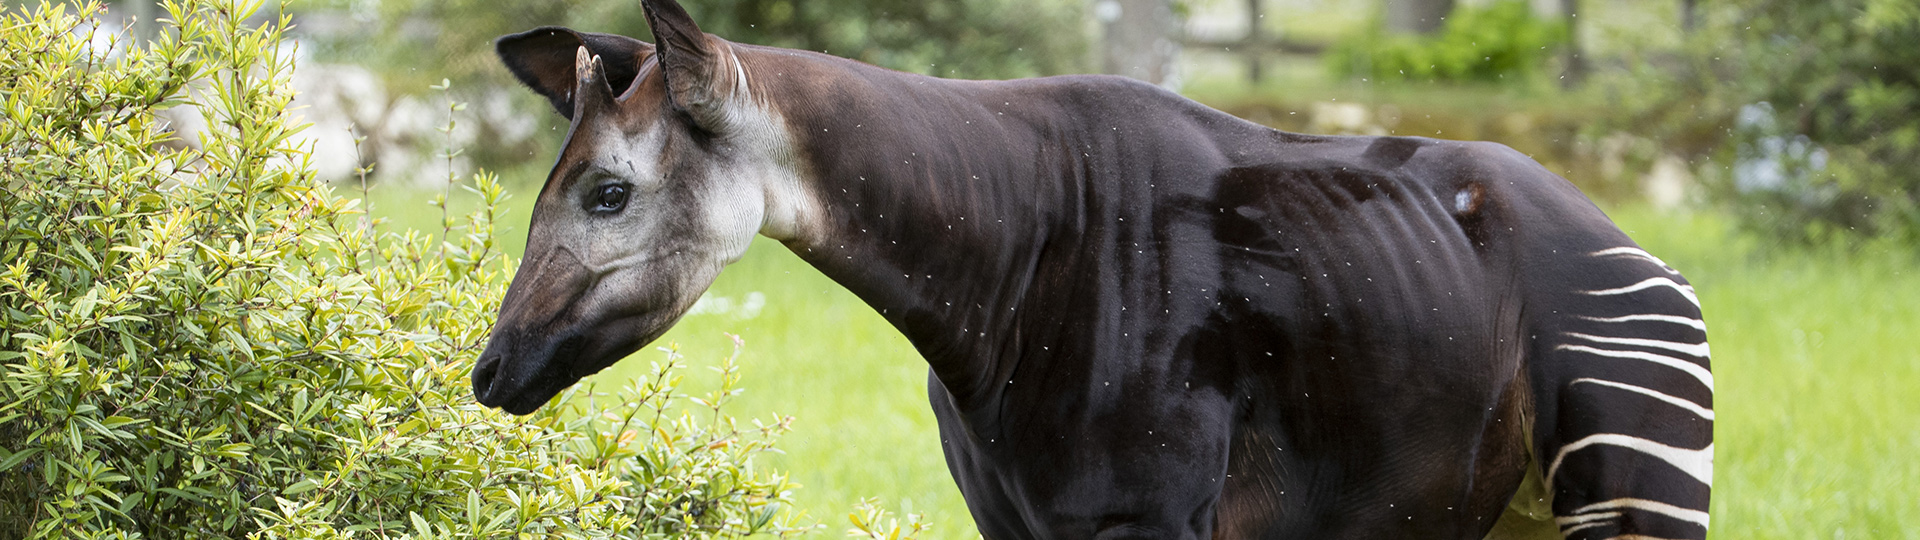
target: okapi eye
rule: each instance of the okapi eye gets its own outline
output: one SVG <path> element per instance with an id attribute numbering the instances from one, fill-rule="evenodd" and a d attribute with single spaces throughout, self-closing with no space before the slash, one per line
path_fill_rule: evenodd
<path id="1" fill-rule="evenodd" d="M 625 185 L 614 184 L 599 187 L 592 199 L 595 211 L 610 212 L 616 212 L 623 208 L 627 200 L 628 190 Z"/>

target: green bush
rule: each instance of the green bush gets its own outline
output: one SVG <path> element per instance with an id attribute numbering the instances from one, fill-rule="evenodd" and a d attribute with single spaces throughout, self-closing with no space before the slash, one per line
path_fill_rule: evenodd
<path id="1" fill-rule="evenodd" d="M 1607 128 L 1643 133 L 1692 158 L 1709 158 L 1710 194 L 1736 214 L 1744 228 L 1793 244 L 1848 243 L 1876 236 L 1920 243 L 1920 165 L 1920 33 L 1920 2 L 1909 0 L 1837 0 L 1817 3 L 1786 0 L 1740 0 L 1722 3 L 1702 3 L 1701 25 L 1678 47 L 1631 50 L 1630 71 L 1597 83 L 1616 116 Z"/>
<path id="2" fill-rule="evenodd" d="M 738 376 L 730 359 L 719 363 L 719 391 L 693 398 L 677 393 L 679 360 L 671 351 L 648 376 L 615 393 L 577 390 L 531 417 L 517 418 L 475 405 L 466 379 L 514 266 L 493 245 L 493 212 L 502 188 L 484 174 L 467 185 L 483 209 L 450 223 L 438 238 L 411 231 L 384 231 L 314 179 L 287 111 L 292 52 L 283 40 L 284 16 L 259 26 L 245 21 L 262 7 L 254 1 L 175 0 L 156 40 L 142 47 L 99 48 L 98 5 L 39 7 L 5 14 L 0 30 L 0 255 L 0 538 L 673 538 L 800 533 L 798 513 L 782 511 L 792 484 L 753 463 L 789 425 L 784 417 L 743 425 L 721 412 Z M 204 115 L 209 127 L 196 145 L 172 144 L 162 112 Z"/>
<path id="3" fill-rule="evenodd" d="M 1446 20 L 1440 32 L 1432 36 L 1388 35 L 1374 25 L 1374 31 L 1354 35 L 1337 43 L 1326 56 L 1332 70 L 1339 76 L 1367 78 L 1376 81 L 1510 81 L 1536 77 L 1567 39 L 1567 28 L 1562 22 L 1536 18 L 1528 2 L 1520 0 L 1499 0 L 1488 5 L 1458 8 Z"/>
<path id="4" fill-rule="evenodd" d="M 1744 98 L 1773 104 L 1780 133 L 1789 138 L 1803 137 L 1825 158 L 1826 166 L 1809 170 L 1807 186 L 1784 193 L 1744 190 L 1750 198 L 1776 203 L 1761 207 L 1767 219 L 1749 221 L 1774 235 L 1815 240 L 1828 235 L 1851 237 L 1890 235 L 1912 242 L 1920 240 L 1920 165 L 1920 2 L 1909 0 L 1844 0 L 1809 4 L 1776 0 L 1739 1 L 1740 19 L 1731 21 L 1745 50 L 1740 57 L 1743 84 L 1726 86 L 1723 90 L 1748 91 Z M 1764 150 L 1765 137 L 1741 137 L 1735 132 L 1740 151 Z M 1792 155 L 1774 155 L 1775 159 L 1794 159 Z"/>

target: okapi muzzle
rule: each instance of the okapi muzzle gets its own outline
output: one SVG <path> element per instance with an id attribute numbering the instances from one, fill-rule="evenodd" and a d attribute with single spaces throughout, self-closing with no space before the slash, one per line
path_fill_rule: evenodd
<path id="1" fill-rule="evenodd" d="M 582 355 L 590 337 L 575 330 L 582 317 L 577 303 L 595 286 L 595 276 L 569 251 L 563 248 L 549 251 L 546 255 L 523 266 L 531 279 L 517 279 L 510 285 L 493 338 L 473 372 L 474 393 L 482 403 L 501 407 L 515 414 L 529 413 L 545 402 L 547 398 L 579 378 L 571 369 L 549 369 L 553 364 L 569 364 Z M 508 358 L 517 360 L 509 365 Z"/>
<path id="2" fill-rule="evenodd" d="M 565 247 L 557 247 L 526 261 L 507 293 L 493 337 L 473 372 L 474 393 L 482 404 L 499 407 L 513 414 L 529 414 L 572 383 L 611 365 L 664 333 L 698 297 L 699 289 L 686 294 L 674 282 L 653 282 L 633 271 L 595 272 Z M 653 269 L 656 275 L 688 274 L 691 269 L 670 267 Z"/>

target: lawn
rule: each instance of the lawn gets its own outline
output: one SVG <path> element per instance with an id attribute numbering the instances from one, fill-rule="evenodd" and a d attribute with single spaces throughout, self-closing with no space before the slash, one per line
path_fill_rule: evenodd
<path id="1" fill-rule="evenodd" d="M 1712 213 L 1668 214 L 1627 207 L 1610 213 L 1642 245 L 1688 275 L 1700 292 L 1716 355 L 1718 438 L 1714 531 L 1717 538 L 1920 538 L 1920 459 L 1920 410 L 1912 394 L 1920 385 L 1920 276 L 1914 269 L 1920 258 L 1911 249 L 1873 246 L 1851 250 L 1777 250 L 1733 230 L 1728 218 Z M 934 538 L 973 538 L 970 518 L 944 466 L 925 392 L 926 368 L 911 346 L 867 306 L 778 245 L 762 238 L 743 260 L 726 269 L 709 293 L 712 300 L 657 343 L 675 343 L 696 365 L 718 359 L 732 348 L 724 332 L 744 337 L 745 393 L 732 409 L 736 416 L 794 415 L 798 420 L 770 465 L 786 471 L 803 486 L 796 500 L 835 535 L 846 526 L 845 514 L 860 497 L 878 497 L 895 509 L 926 513 L 936 524 Z M 413 203 L 430 195 L 383 189 L 374 193 L 375 213 L 392 217 L 395 226 L 432 227 L 439 213 Z M 509 202 L 513 209 L 503 220 L 504 245 L 518 252 L 531 192 Z M 591 379 L 612 384 L 640 373 L 660 354 L 651 348 Z M 689 370 L 696 384 L 712 376 Z"/>
<path id="2" fill-rule="evenodd" d="M 1913 394 L 1920 382 L 1920 257 L 1908 247 L 1868 246 L 1853 252 L 1837 249 L 1797 250 L 1767 253 L 1757 239 L 1732 233 L 1725 219 L 1710 215 L 1664 216 L 1642 211 L 1615 211 L 1615 220 L 1645 247 L 1686 274 L 1699 291 L 1713 347 L 1717 386 L 1716 433 L 1715 537 L 1724 538 L 1920 538 L 1920 459 L 1920 403 Z"/>

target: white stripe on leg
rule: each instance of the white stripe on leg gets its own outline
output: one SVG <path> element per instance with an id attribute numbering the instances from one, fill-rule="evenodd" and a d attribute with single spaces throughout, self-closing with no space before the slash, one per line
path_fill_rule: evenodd
<path id="1" fill-rule="evenodd" d="M 1596 445 L 1605 445 L 1626 448 L 1660 459 L 1681 470 L 1708 487 L 1712 486 L 1713 445 L 1697 450 L 1676 447 L 1637 437 L 1621 434 L 1603 433 L 1588 436 L 1572 443 L 1562 446 L 1547 472 L 1547 485 L 1552 486 L 1557 471 L 1569 454 Z"/>
<path id="2" fill-rule="evenodd" d="M 1577 514 L 1600 510 L 1627 509 L 1634 509 L 1663 515 L 1677 519 L 1698 524 L 1704 528 L 1709 528 L 1710 515 L 1705 511 L 1688 509 L 1657 501 L 1633 498 L 1620 498 L 1587 505 L 1574 511 Z"/>
<path id="3" fill-rule="evenodd" d="M 1715 419 L 1714 411 L 1687 400 L 1673 396 L 1647 388 L 1594 378 L 1579 378 L 1568 383 L 1569 387 L 1576 384 L 1587 383 L 1626 390 L 1651 397 L 1685 409 L 1703 419 L 1711 421 Z"/>
<path id="4" fill-rule="evenodd" d="M 1661 259 L 1642 250 L 1630 247 L 1617 247 L 1595 252 L 1591 255 L 1595 257 L 1622 256 L 1642 259 L 1651 262 L 1660 266 L 1663 270 L 1672 274 L 1678 275 L 1679 273 Z"/>
<path id="5" fill-rule="evenodd" d="M 1654 322 L 1664 322 L 1687 325 L 1703 331 L 1707 330 L 1705 324 L 1701 319 L 1658 314 L 1637 314 L 1617 317 L 1601 317 L 1579 316 L 1579 318 L 1591 321 L 1612 323 L 1649 321 Z"/>
<path id="6" fill-rule="evenodd" d="M 1624 358 L 1648 361 L 1678 369 L 1692 376 L 1698 380 L 1709 390 L 1714 389 L 1713 376 L 1709 370 L 1697 364 L 1676 358 L 1662 355 L 1637 351 L 1623 351 L 1597 348 L 1580 345 L 1559 345 L 1555 350 L 1564 350 L 1617 358 Z"/>
<path id="7" fill-rule="evenodd" d="M 1634 284 L 1619 288 L 1584 291 L 1580 291 L 1584 294 L 1599 296 L 1627 294 L 1657 287 L 1668 287 L 1678 292 L 1698 308 L 1699 301 L 1694 290 L 1691 286 L 1681 284 L 1671 279 L 1663 277 L 1653 277 Z"/>
<path id="8" fill-rule="evenodd" d="M 1711 354 L 1709 345 L 1705 342 L 1697 343 L 1680 343 L 1661 340 L 1601 336 L 1572 332 L 1567 332 L 1566 335 L 1595 342 L 1624 345 L 1649 347 L 1665 349 L 1702 358 L 1709 358 Z"/>

